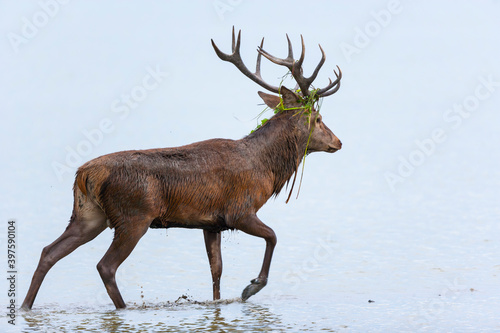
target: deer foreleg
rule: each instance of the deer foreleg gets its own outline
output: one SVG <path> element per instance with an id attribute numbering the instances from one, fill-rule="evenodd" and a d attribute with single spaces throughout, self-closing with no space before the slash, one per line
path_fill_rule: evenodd
<path id="1" fill-rule="evenodd" d="M 248 234 L 259 237 L 264 238 L 266 242 L 266 248 L 262 268 L 257 278 L 251 280 L 251 284 L 244 289 L 241 297 L 244 301 L 258 292 L 266 285 L 269 273 L 270 265 L 274 248 L 276 246 L 277 240 L 276 236 L 273 230 L 266 225 L 255 215 L 251 215 L 238 225 L 238 229 Z"/>

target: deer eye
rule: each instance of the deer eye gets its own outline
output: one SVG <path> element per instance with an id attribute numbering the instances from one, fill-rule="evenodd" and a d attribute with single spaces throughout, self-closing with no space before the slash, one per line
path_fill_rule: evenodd
<path id="1" fill-rule="evenodd" d="M 316 118 L 316 122 L 317 124 L 321 123 L 321 118 L 319 117 Z"/>

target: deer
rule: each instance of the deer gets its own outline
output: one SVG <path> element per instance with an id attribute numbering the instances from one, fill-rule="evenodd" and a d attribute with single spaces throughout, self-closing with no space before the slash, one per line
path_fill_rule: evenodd
<path id="1" fill-rule="evenodd" d="M 335 152 L 341 149 L 342 143 L 324 123 L 317 107 L 317 101 L 338 91 L 342 74 L 339 67 L 334 72 L 336 79 L 320 89 L 310 89 L 326 58 L 325 53 L 319 44 L 323 56 L 310 77 L 304 77 L 302 68 L 305 52 L 304 40 L 301 34 L 302 51 L 299 60 L 294 60 L 291 42 L 287 34 L 288 56 L 284 59 L 273 56 L 263 49 L 264 37 L 258 49 L 256 71 L 252 73 L 243 62 L 240 53 L 241 29 L 236 40 L 233 26 L 232 35 L 232 54 L 222 53 L 212 39 L 212 45 L 219 59 L 232 63 L 239 71 L 272 94 L 259 91 L 259 95 L 270 109 L 276 112 L 263 126 L 239 140 L 211 139 L 178 147 L 122 151 L 101 156 L 84 163 L 76 172 L 73 189 L 74 203 L 70 221 L 62 235 L 43 249 L 21 309 L 30 310 L 46 274 L 58 261 L 82 245 L 92 240 L 107 228 L 114 229 L 114 236 L 109 248 L 96 266 L 109 296 L 117 309 L 127 308 L 115 281 L 116 270 L 129 255 L 143 235 L 151 228 L 181 228 L 202 229 L 211 273 L 214 300 L 220 300 L 220 281 L 222 272 L 221 231 L 237 230 L 266 240 L 265 252 L 260 272 L 241 293 L 241 300 L 245 301 L 267 285 L 273 251 L 277 243 L 275 232 L 257 217 L 257 212 L 272 196 L 276 197 L 297 171 L 304 157 L 313 152 Z M 270 85 L 261 78 L 260 67 L 262 55 L 274 64 L 286 67 L 296 83 L 295 89 Z"/>

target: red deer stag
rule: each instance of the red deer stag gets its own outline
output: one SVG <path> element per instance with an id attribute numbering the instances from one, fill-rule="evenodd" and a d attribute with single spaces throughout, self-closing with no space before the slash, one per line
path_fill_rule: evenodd
<path id="1" fill-rule="evenodd" d="M 256 73 L 250 72 L 242 61 L 240 53 L 240 30 L 236 41 L 233 27 L 232 54 L 225 54 L 211 41 L 218 58 L 232 63 L 245 75 L 264 88 L 279 95 L 258 92 L 264 102 L 277 113 L 260 128 L 240 140 L 213 139 L 175 148 L 124 151 L 101 156 L 82 165 L 75 174 L 73 211 L 69 224 L 63 234 L 51 244 L 44 248 L 22 308 L 31 309 L 43 279 L 53 265 L 81 245 L 93 239 L 108 227 L 114 229 L 114 240 L 96 267 L 116 308 L 126 307 L 115 280 L 115 274 L 119 266 L 129 255 L 148 228 L 194 228 L 203 230 L 213 283 L 213 300 L 220 299 L 220 280 L 222 269 L 221 244 L 221 231 L 236 229 L 263 239 L 267 242 L 261 272 L 243 291 L 241 297 L 244 301 L 266 286 L 273 251 L 277 241 L 274 231 L 263 223 L 256 214 L 269 198 L 280 193 L 284 185 L 288 183 L 306 154 L 317 151 L 334 152 L 341 149 L 341 142 L 323 122 L 315 103 L 318 99 L 335 93 L 340 86 L 341 72 L 335 73 L 336 79 L 324 88 L 309 90 L 325 60 L 325 53 L 321 47 L 322 58 L 310 77 L 304 77 L 302 69 L 305 49 L 302 37 L 302 52 L 299 60 L 294 61 L 291 42 L 288 37 L 288 58 L 278 59 L 262 49 L 264 38 L 258 50 Z M 261 55 L 276 64 L 287 67 L 297 84 L 294 92 L 283 86 L 277 87 L 264 82 L 260 73 Z"/>

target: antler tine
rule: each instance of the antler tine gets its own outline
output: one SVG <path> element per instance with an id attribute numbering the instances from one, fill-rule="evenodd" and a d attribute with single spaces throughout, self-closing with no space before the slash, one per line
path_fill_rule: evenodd
<path id="1" fill-rule="evenodd" d="M 288 55 L 286 59 L 288 61 L 292 63 L 294 62 L 293 55 L 293 48 L 290 40 L 288 34 L 286 34 L 287 41 L 288 45 Z"/>
<path id="2" fill-rule="evenodd" d="M 235 32 L 234 27 L 233 25 L 232 32 L 232 53 L 236 52 L 235 51 Z M 238 34 L 238 44 L 239 46 L 240 36 L 241 29 Z"/>
<path id="3" fill-rule="evenodd" d="M 261 77 L 260 71 L 261 57 L 261 53 L 258 52 L 256 64 L 256 70 L 255 74 L 259 77 Z M 262 48 L 264 43 L 264 37 L 263 37 L 260 45 L 259 48 Z"/>
<path id="4" fill-rule="evenodd" d="M 305 45 L 302 34 L 301 37 L 301 54 L 300 59 L 293 63 L 292 75 L 295 79 L 297 83 L 300 87 L 301 92 L 303 96 L 308 96 L 309 94 L 309 88 L 312 82 L 308 82 L 308 78 L 307 80 L 303 75 L 303 70 L 302 66 L 305 56 Z"/>
<path id="5" fill-rule="evenodd" d="M 340 82 L 342 77 L 342 73 L 339 67 L 338 65 L 337 68 L 339 71 L 339 75 L 334 69 L 334 72 L 336 76 L 336 80 L 332 82 L 329 78 L 330 83 L 324 88 L 319 90 L 318 93 L 319 96 L 324 97 L 331 95 L 339 90 L 340 86 Z M 333 90 L 329 90 L 334 87 L 335 87 Z"/>
<path id="6" fill-rule="evenodd" d="M 243 62 L 241 58 L 240 52 L 241 34 L 241 30 L 239 30 L 237 39 L 235 44 L 234 26 L 233 25 L 232 44 L 232 54 L 226 54 L 220 51 L 213 40 L 211 40 L 213 47 L 217 55 L 221 60 L 230 62 L 234 65 L 246 76 L 264 88 L 270 91 L 275 93 L 279 93 L 279 88 L 271 85 L 265 82 L 262 78 L 260 74 L 260 60 L 258 56 L 257 63 L 257 67 L 255 73 L 250 72 Z M 263 40 L 261 43 L 261 48 L 263 45 Z"/>
<path id="7" fill-rule="evenodd" d="M 290 62 L 288 58 L 288 57 L 284 59 L 278 58 L 274 56 L 273 56 L 263 49 L 259 47 L 258 50 L 258 52 L 266 57 L 267 59 L 276 64 L 285 66 L 291 70 L 292 72 L 293 68 L 293 58 Z"/>
<path id="8" fill-rule="evenodd" d="M 305 79 L 309 86 L 312 84 L 312 83 L 316 78 L 320 70 L 326 59 L 326 57 L 325 53 L 320 44 L 318 44 L 320 49 L 322 53 L 322 57 L 320 61 L 310 77 Z"/>
<path id="9" fill-rule="evenodd" d="M 305 45 L 302 34 L 301 36 L 301 47 L 302 45 L 301 55 L 299 59 L 296 63 L 297 66 L 301 68 L 305 57 Z"/>

